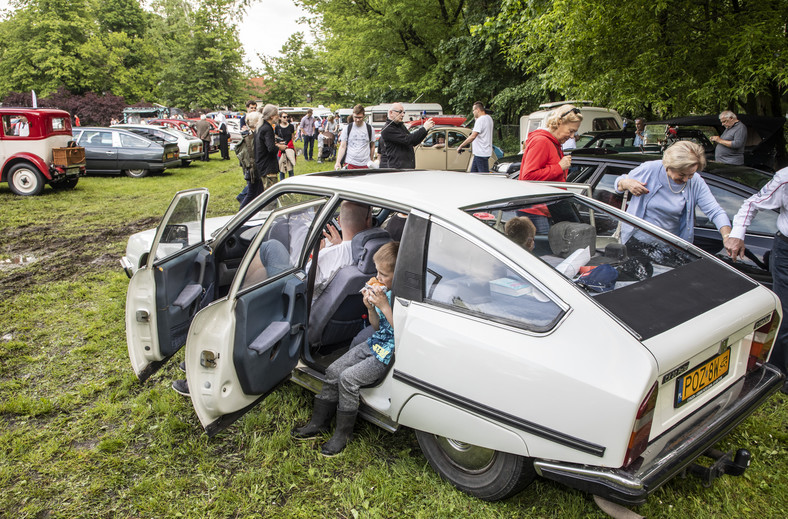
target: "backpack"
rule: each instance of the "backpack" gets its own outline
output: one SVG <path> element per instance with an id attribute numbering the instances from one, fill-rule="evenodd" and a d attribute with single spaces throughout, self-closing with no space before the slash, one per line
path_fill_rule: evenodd
<path id="1" fill-rule="evenodd" d="M 374 143 L 371 124 L 365 122 L 365 125 L 367 129 L 369 141 Z M 346 141 L 349 141 L 350 133 L 355 124 L 354 122 L 350 122 L 352 123 L 348 123 Z"/>
<path id="2" fill-rule="evenodd" d="M 245 170 L 253 169 L 255 167 L 254 150 L 254 134 L 250 134 L 243 137 L 243 139 L 236 145 L 235 150 L 236 155 L 242 168 Z"/>

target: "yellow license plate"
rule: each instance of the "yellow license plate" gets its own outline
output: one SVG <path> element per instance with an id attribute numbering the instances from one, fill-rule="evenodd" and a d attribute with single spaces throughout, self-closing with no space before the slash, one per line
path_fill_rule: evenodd
<path id="1" fill-rule="evenodd" d="M 680 407 L 710 387 L 725 376 L 729 372 L 731 350 L 729 348 L 720 354 L 707 361 L 690 372 L 678 379 L 676 383 L 676 394 L 674 407 Z"/>

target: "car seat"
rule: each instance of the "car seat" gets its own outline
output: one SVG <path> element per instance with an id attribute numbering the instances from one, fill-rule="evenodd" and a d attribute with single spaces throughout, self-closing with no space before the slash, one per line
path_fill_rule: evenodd
<path id="1" fill-rule="evenodd" d="M 353 262 L 349 265 L 338 270 L 319 297 L 312 303 L 308 331 L 309 346 L 326 349 L 334 345 L 343 345 L 357 334 L 363 327 L 363 317 L 367 312 L 360 292 L 369 278 L 377 273 L 372 257 L 382 245 L 391 241 L 390 233 L 380 228 L 372 228 L 359 233 L 352 239 L 351 246 Z"/>

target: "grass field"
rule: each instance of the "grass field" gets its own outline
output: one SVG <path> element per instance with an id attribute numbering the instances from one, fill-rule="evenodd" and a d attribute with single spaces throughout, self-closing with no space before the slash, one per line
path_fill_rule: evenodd
<path id="1" fill-rule="evenodd" d="M 6 184 L 0 185 L 0 445 L 0 518 L 245 518 L 470 517 L 479 518 L 566 517 L 605 517 L 590 496 L 541 480 L 508 502 L 488 503 L 467 496 L 441 480 L 428 466 L 410 429 L 389 434 L 365 422 L 356 425 L 356 438 L 341 457 L 327 459 L 319 454 L 320 441 L 292 442 L 289 428 L 308 419 L 312 395 L 291 383 L 283 386 L 226 431 L 209 441 L 196 419 L 190 402 L 170 389 L 171 380 L 183 376 L 174 361 L 142 385 L 133 375 L 127 353 L 124 327 L 125 294 L 128 281 L 117 262 L 131 233 L 155 226 L 175 191 L 195 187 L 210 188 L 209 216 L 232 213 L 239 207 L 234 197 L 245 184 L 235 159 L 201 163 L 148 178 L 87 177 L 72 191 L 57 192 L 48 187 L 40 197 L 14 197 Z M 729 436 L 720 449 L 747 447 L 754 453 L 752 466 L 743 478 L 723 477 L 708 489 L 696 478 L 678 478 L 656 492 L 637 512 L 648 517 L 713 518 L 782 518 L 788 516 L 788 416 L 786 396 L 778 394 Z M 322 165 L 299 161 L 299 173 L 316 170 Z"/>

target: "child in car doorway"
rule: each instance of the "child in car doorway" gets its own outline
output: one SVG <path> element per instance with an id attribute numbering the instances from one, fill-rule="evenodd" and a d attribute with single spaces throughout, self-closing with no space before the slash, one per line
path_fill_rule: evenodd
<path id="1" fill-rule="evenodd" d="M 351 437 L 359 405 L 359 393 L 360 387 L 373 383 L 384 374 L 393 356 L 394 349 L 393 318 L 391 302 L 391 289 L 399 242 L 390 242 L 383 245 L 373 257 L 377 272 L 376 280 L 382 285 L 368 286 L 361 290 L 364 303 L 368 310 L 370 324 L 376 330 L 370 338 L 353 346 L 350 350 L 328 367 L 322 390 L 315 398 L 313 412 L 310 422 L 305 426 L 293 429 L 291 433 L 294 438 L 301 439 L 313 438 L 328 430 L 332 418 L 336 413 L 336 429 L 330 440 L 322 446 L 321 453 L 326 456 L 334 456 L 342 451 Z"/>

